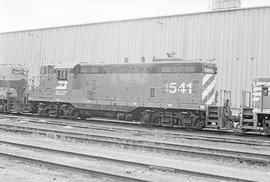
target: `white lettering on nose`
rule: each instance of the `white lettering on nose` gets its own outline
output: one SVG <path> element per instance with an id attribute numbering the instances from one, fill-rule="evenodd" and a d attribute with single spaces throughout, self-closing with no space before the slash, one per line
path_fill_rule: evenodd
<path id="1" fill-rule="evenodd" d="M 56 89 L 60 90 L 64 90 L 67 89 L 67 81 L 58 81 L 56 88 Z"/>

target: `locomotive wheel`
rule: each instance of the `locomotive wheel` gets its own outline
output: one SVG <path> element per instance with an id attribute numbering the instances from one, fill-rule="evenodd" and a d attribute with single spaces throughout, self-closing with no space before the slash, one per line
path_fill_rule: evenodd
<path id="1" fill-rule="evenodd" d="M 152 122 L 154 126 L 159 126 L 161 122 L 161 118 L 160 117 L 157 117 L 153 118 Z"/>
<path id="2" fill-rule="evenodd" d="M 38 113 L 38 115 L 44 116 L 48 116 L 49 114 L 49 109 L 45 109 L 47 110 L 43 110 Z"/>
<path id="3" fill-rule="evenodd" d="M 2 108 L 1 112 L 6 113 L 7 113 L 7 105 L 5 103 L 2 107 Z"/>
<path id="4" fill-rule="evenodd" d="M 204 121 L 198 118 L 197 118 L 194 123 L 194 124 L 195 129 L 202 130 L 200 129 L 204 128 L 205 123 L 204 122 Z"/>
<path id="5" fill-rule="evenodd" d="M 266 120 L 263 120 L 262 122 L 263 128 L 266 133 L 270 133 L 270 122 Z"/>
<path id="6" fill-rule="evenodd" d="M 85 120 L 87 117 L 85 115 L 81 114 L 80 113 L 80 118 L 81 120 Z"/>
<path id="7" fill-rule="evenodd" d="M 151 122 L 150 115 L 146 113 L 141 113 L 139 117 L 139 121 L 145 124 L 150 125 L 151 125 Z"/>
<path id="8" fill-rule="evenodd" d="M 179 119 L 178 118 L 174 118 L 172 122 L 172 126 L 175 126 L 173 127 L 178 126 L 179 126 Z"/>
<path id="9" fill-rule="evenodd" d="M 71 118 L 76 119 L 78 119 L 79 115 L 80 117 L 80 112 L 77 110 L 76 110 L 72 112 L 72 114 Z"/>
<path id="10" fill-rule="evenodd" d="M 63 110 L 59 110 L 57 113 L 56 117 L 59 117 L 64 115 L 64 114 Z"/>
<path id="11" fill-rule="evenodd" d="M 183 120 L 179 118 L 178 121 L 178 125 L 177 126 L 181 128 L 185 127 L 184 126 L 184 121 Z"/>

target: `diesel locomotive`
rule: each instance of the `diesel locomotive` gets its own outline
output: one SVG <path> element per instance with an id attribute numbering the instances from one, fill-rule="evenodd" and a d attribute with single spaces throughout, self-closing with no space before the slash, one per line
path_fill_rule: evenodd
<path id="1" fill-rule="evenodd" d="M 26 102 L 27 96 L 27 88 L 28 72 L 25 68 L 21 66 L 1 65 L 0 66 L 0 112 L 13 112 L 11 111 L 21 112 L 23 111 L 24 103 Z"/>
<path id="2" fill-rule="evenodd" d="M 83 63 L 73 64 L 49 65 L 41 67 L 40 82 L 39 87 L 30 90 L 28 103 L 31 113 L 36 113 L 40 115 L 54 115 L 58 117 L 79 118 L 85 119 L 89 117 L 96 116 L 115 118 L 126 120 L 134 120 L 155 125 L 164 125 L 184 127 L 202 129 L 205 125 L 207 105 L 216 105 L 215 91 L 217 67 L 215 63 L 200 61 L 187 61 L 177 58 L 166 58 L 164 59 L 156 59 L 150 63 L 99 64 Z"/>
<path id="3" fill-rule="evenodd" d="M 261 78 L 257 78 L 253 79 L 252 84 L 252 92 L 243 91 L 242 94 L 241 115 L 240 121 L 241 129 L 245 131 L 257 131 L 258 129 L 264 132 L 269 133 L 270 133 L 270 82 L 270 78 L 268 77 L 259 77 Z"/>

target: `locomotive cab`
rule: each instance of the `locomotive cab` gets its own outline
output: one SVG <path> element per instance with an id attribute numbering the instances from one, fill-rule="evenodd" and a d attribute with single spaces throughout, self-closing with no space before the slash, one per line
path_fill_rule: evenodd
<path id="1" fill-rule="evenodd" d="M 70 112 L 71 105 L 66 103 L 65 99 L 73 96 L 71 90 L 70 85 L 73 81 L 72 77 L 73 73 L 73 68 L 77 65 L 75 64 L 64 63 L 66 64 L 60 64 L 55 66 L 51 65 L 42 66 L 40 73 L 40 82 L 39 86 L 35 89 L 31 89 L 30 93 L 29 102 L 29 111 L 41 115 L 65 116 L 67 111 Z"/>
<path id="2" fill-rule="evenodd" d="M 58 96 L 64 96 L 68 94 L 69 94 L 68 90 L 71 89 L 72 81 L 73 83 L 75 78 L 76 78 L 78 66 L 75 66 L 78 64 L 67 63 L 65 64 L 61 64 L 54 67 L 55 79 L 56 83 L 55 88 L 55 95 Z M 61 98 L 57 98 L 57 100 L 61 100 Z"/>

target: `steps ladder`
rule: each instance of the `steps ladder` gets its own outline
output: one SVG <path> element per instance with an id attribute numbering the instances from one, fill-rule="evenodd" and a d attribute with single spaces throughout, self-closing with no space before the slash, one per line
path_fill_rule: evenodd
<path id="1" fill-rule="evenodd" d="M 251 102 L 252 97 L 252 93 L 247 91 L 242 91 L 241 98 L 242 102 L 241 103 L 240 122 L 241 129 L 248 129 L 255 130 L 257 127 L 257 122 L 255 118 L 254 117 L 253 109 L 252 104 L 252 100 Z"/>
<path id="2" fill-rule="evenodd" d="M 220 114 L 220 107 L 218 106 L 214 106 L 210 105 L 207 107 L 206 114 L 206 120 L 205 127 L 210 128 L 219 128 L 220 126 L 219 118 Z"/>
<path id="3" fill-rule="evenodd" d="M 243 107 L 241 108 L 240 125 L 242 129 L 251 129 L 253 130 L 257 128 L 257 123 L 255 119 L 254 120 L 253 108 L 249 107 Z"/>
<path id="4" fill-rule="evenodd" d="M 231 106 L 231 92 L 232 91 L 220 89 L 219 92 L 216 93 L 216 99 L 218 95 L 219 100 L 216 101 L 215 105 L 208 105 L 206 111 L 206 120 L 205 127 L 209 128 L 222 129 L 230 129 L 231 127 L 231 125 L 230 120 L 232 116 L 231 115 L 230 104 Z"/>

